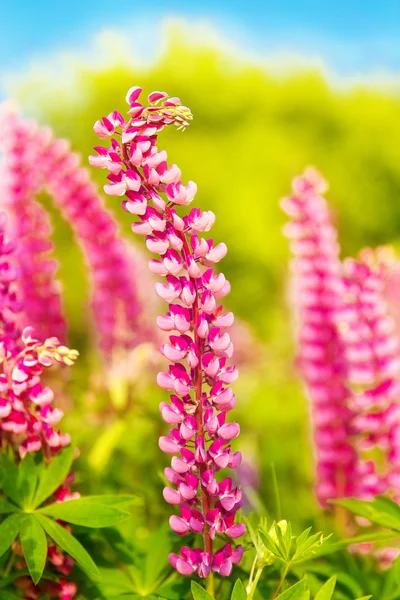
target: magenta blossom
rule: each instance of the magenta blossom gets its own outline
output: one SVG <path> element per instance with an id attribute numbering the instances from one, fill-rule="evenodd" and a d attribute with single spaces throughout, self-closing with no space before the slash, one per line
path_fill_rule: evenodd
<path id="1" fill-rule="evenodd" d="M 64 342 L 66 334 L 66 326 L 62 310 L 60 285 L 55 278 L 58 265 L 51 257 L 54 248 L 51 239 L 52 231 L 46 211 L 34 198 L 42 191 L 46 191 L 71 227 L 88 265 L 92 286 L 92 307 L 96 332 L 102 349 L 107 355 L 120 348 L 132 348 L 151 334 L 143 315 L 144 310 L 137 288 L 136 276 L 139 260 L 120 236 L 117 223 L 108 211 L 91 181 L 87 170 L 81 167 L 79 156 L 71 152 L 67 141 L 55 138 L 50 130 L 23 119 L 13 112 L 6 111 L 2 120 L 2 149 L 4 153 L 4 193 L 13 223 L 14 235 L 19 240 L 17 252 L 21 273 L 21 296 L 24 300 L 23 325 L 28 324 L 34 327 L 38 338 L 42 340 L 54 334 Z M 115 174 L 119 168 L 110 166 Z"/>
<path id="2" fill-rule="evenodd" d="M 391 316 L 385 294 L 386 282 L 390 274 L 391 264 L 383 249 L 376 251 L 364 249 L 358 260 L 346 259 L 343 265 L 345 288 L 345 301 L 342 314 L 338 313 L 337 320 L 337 328 L 342 341 L 344 355 L 347 366 L 347 376 L 349 387 L 354 391 L 349 405 L 355 414 L 352 423 L 352 432 L 355 446 L 362 460 L 360 464 L 361 471 L 358 484 L 357 496 L 368 499 L 378 494 L 391 493 L 396 500 L 400 501 L 400 407 L 398 403 L 400 392 L 400 345 L 394 320 Z"/>
<path id="3" fill-rule="evenodd" d="M 311 399 L 313 419 L 315 430 L 315 444 L 317 463 L 317 497 L 324 506 L 329 499 L 355 494 L 355 476 L 358 466 L 357 454 L 351 442 L 350 431 L 353 414 L 347 404 L 351 394 L 345 382 L 346 371 L 341 340 L 335 325 L 337 312 L 343 305 L 343 287 L 339 248 L 326 201 L 322 195 L 328 187 L 316 171 L 307 168 L 303 176 L 294 179 L 292 195 L 282 201 L 282 207 L 291 219 L 285 228 L 285 234 L 291 239 L 291 249 L 294 256 L 292 263 L 293 282 L 292 297 L 296 313 L 299 345 L 298 360 Z"/>
<path id="4" fill-rule="evenodd" d="M 62 411 L 53 406 L 54 394 L 50 387 L 43 383 L 41 377 L 44 370 L 56 363 L 72 365 L 78 355 L 77 351 L 69 349 L 61 344 L 56 337 L 48 338 L 42 342 L 34 338 L 32 327 L 26 327 L 21 333 L 15 322 L 15 314 L 21 310 L 21 303 L 17 301 L 15 289 L 19 273 L 13 264 L 14 245 L 5 240 L 5 215 L 0 213 L 0 253 L 2 259 L 0 273 L 1 304 L 0 309 L 0 437 L 1 443 L 9 444 L 18 449 L 21 459 L 29 452 L 36 452 L 42 449 L 45 455 L 49 456 L 70 443 L 70 435 L 59 432 L 58 425 L 63 415 Z"/>
<path id="5" fill-rule="evenodd" d="M 317 495 L 324 506 L 328 499 L 349 495 L 369 499 L 378 494 L 391 493 L 396 500 L 400 500 L 400 409 L 398 403 L 400 391 L 400 344 L 395 322 L 391 315 L 386 297 L 386 284 L 390 279 L 391 263 L 385 250 L 362 250 L 359 259 L 340 260 L 336 232 L 331 222 L 326 200 L 321 196 L 327 187 L 314 169 L 307 169 L 303 176 L 294 180 L 293 195 L 283 200 L 283 208 L 292 218 L 285 231 L 291 242 L 291 248 L 295 258 L 293 262 L 294 290 L 293 298 L 298 324 L 299 364 L 312 400 L 317 458 Z"/>
<path id="6" fill-rule="evenodd" d="M 179 514 L 170 518 L 170 526 L 179 536 L 194 532 L 203 534 L 204 547 L 195 549 L 183 547 L 180 555 L 170 555 L 170 563 L 182 574 L 196 574 L 205 578 L 214 570 L 224 576 L 229 575 L 233 564 L 239 562 L 243 551 L 240 545 L 233 551 L 229 542 L 214 554 L 213 541 L 217 533 L 236 539 L 244 533 L 245 525 L 235 523 L 235 515 L 242 503 L 241 490 L 234 487 L 230 477 L 219 481 L 216 476 L 221 468 L 235 468 L 240 465 L 242 455 L 231 448 L 231 441 L 239 435 L 239 424 L 227 422 L 227 412 L 235 406 L 236 398 L 230 386 L 237 378 L 237 370 L 228 364 L 234 350 L 228 331 L 233 322 L 233 314 L 225 311 L 219 301 L 229 293 L 230 285 L 223 274 L 215 272 L 215 266 L 227 253 L 226 245 L 200 236 L 210 230 L 215 220 L 213 212 L 193 208 L 184 216 L 180 216 L 177 208 L 190 205 L 197 191 L 195 182 L 182 183 L 180 169 L 174 164 L 168 165 L 166 152 L 156 148 L 158 135 L 165 126 L 172 124 L 183 130 L 193 117 L 190 112 L 179 100 L 161 92 L 154 92 L 148 97 L 149 107 L 138 102 L 142 89 L 133 86 L 127 96 L 130 117 L 126 120 L 115 111 L 95 124 L 95 132 L 102 138 L 110 138 L 110 148 L 96 147 L 97 155 L 90 157 L 91 164 L 109 171 L 104 189 L 110 195 L 124 197 L 122 204 L 125 211 L 138 217 L 131 227 L 134 232 L 145 236 L 147 248 L 158 257 L 151 260 L 149 265 L 152 272 L 166 278 L 155 285 L 156 294 L 168 304 L 168 311 L 157 319 L 159 327 L 171 335 L 160 350 L 170 363 L 168 370 L 159 374 L 157 380 L 160 387 L 171 392 L 171 403 L 161 402 L 161 417 L 173 427 L 168 435 L 160 438 L 159 445 L 164 452 L 173 455 L 170 467 L 164 471 L 168 485 L 163 491 L 166 502 L 179 507 Z"/>
<path id="7" fill-rule="evenodd" d="M 16 322 L 16 315 L 24 308 L 22 303 L 17 300 L 16 283 L 21 271 L 15 267 L 15 244 L 6 240 L 6 219 L 4 213 L 0 213 L 0 254 L 1 258 L 0 279 L 0 444 L 2 448 L 9 446 L 19 454 L 19 460 L 23 460 L 27 454 L 42 451 L 47 463 L 62 448 L 70 443 L 70 436 L 59 429 L 59 423 L 63 415 L 62 411 L 53 405 L 54 394 L 51 388 L 42 381 L 43 371 L 55 364 L 72 365 L 77 357 L 78 353 L 60 344 L 57 338 L 53 337 L 40 341 L 34 338 L 32 327 L 25 327 L 22 334 Z M 73 560 L 55 547 L 49 547 L 48 563 L 54 566 L 57 572 L 65 576 L 70 574 L 74 564 Z M 78 492 L 72 492 L 70 487 L 74 478 L 73 474 L 69 474 L 62 484 L 54 493 L 55 502 L 62 502 L 79 496 Z M 63 579 L 57 584 L 55 593 L 60 600 L 72 600 L 77 590 L 75 583 Z M 36 587 L 31 597 L 40 597 Z M 30 579 L 27 584 L 34 587 Z"/>

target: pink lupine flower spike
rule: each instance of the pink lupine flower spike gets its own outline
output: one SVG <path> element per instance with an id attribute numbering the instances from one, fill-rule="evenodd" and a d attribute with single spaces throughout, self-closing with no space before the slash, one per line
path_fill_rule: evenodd
<path id="1" fill-rule="evenodd" d="M 160 257 L 150 260 L 149 267 L 152 272 L 166 278 L 155 285 L 156 294 L 168 303 L 168 311 L 157 319 L 161 330 L 170 333 L 169 340 L 161 348 L 161 352 L 170 362 L 168 370 L 159 374 L 157 379 L 159 386 L 171 392 L 170 403 L 162 402 L 160 408 L 163 419 L 173 427 L 167 436 L 160 437 L 160 449 L 172 456 L 171 467 L 164 469 L 168 484 L 163 493 L 166 502 L 179 507 L 179 514 L 170 517 L 170 526 L 177 534 L 202 533 L 204 541 L 203 548 L 182 547 L 180 555 L 170 555 L 170 563 L 179 573 L 189 575 L 196 573 L 205 579 L 214 571 L 226 576 L 230 574 L 233 565 L 239 562 L 243 552 L 242 545 L 233 549 L 229 542 L 215 552 L 212 545 L 217 534 L 224 534 L 232 539 L 239 538 L 245 531 L 244 524 L 235 524 L 235 514 L 242 504 L 242 490 L 234 487 L 231 477 L 218 482 L 216 475 L 221 468 L 237 468 L 241 461 L 241 452 L 233 452 L 230 443 L 240 432 L 239 424 L 227 422 L 227 412 L 235 406 L 235 396 L 230 386 L 237 378 L 237 370 L 226 363 L 234 353 L 228 330 L 234 319 L 232 313 L 224 311 L 218 301 L 229 293 L 230 285 L 222 273 L 215 272 L 214 267 L 227 253 L 226 245 L 198 235 L 210 230 L 215 220 L 214 213 L 193 208 L 186 216 L 179 216 L 177 209 L 181 206 L 189 206 L 198 190 L 194 182 L 182 183 L 180 170 L 176 164 L 168 165 L 166 152 L 156 148 L 158 134 L 167 125 L 174 125 L 181 129 L 187 127 L 192 117 L 190 110 L 182 105 L 179 99 L 160 92 L 150 94 L 147 107 L 139 102 L 142 89 L 133 86 L 127 94 L 130 118 L 124 120 L 116 111 L 96 123 L 95 132 L 102 138 L 111 138 L 110 148 L 95 148 L 99 156 L 90 157 L 91 165 L 109 169 L 108 182 L 104 188 L 109 195 L 124 196 L 122 204 L 125 211 L 139 218 L 132 225 L 133 232 L 146 236 L 147 249 Z"/>
<path id="2" fill-rule="evenodd" d="M 57 337 L 50 337 L 42 341 L 36 339 L 33 327 L 25 327 L 21 333 L 16 316 L 25 308 L 24 303 L 18 300 L 17 289 L 17 282 L 21 275 L 20 269 L 16 267 L 15 244 L 6 240 L 6 218 L 4 213 L 0 213 L 0 256 L 1 260 L 0 281 L 0 444 L 3 449 L 8 446 L 12 448 L 19 460 L 24 460 L 27 454 L 42 451 L 47 462 L 63 448 L 71 443 L 69 434 L 60 432 L 58 425 L 63 416 L 62 411 L 53 405 L 54 392 L 43 380 L 43 371 L 57 363 L 69 366 L 73 364 L 78 355 L 77 350 L 72 350 L 61 344 Z M 71 574 L 74 564 L 73 559 L 54 547 L 49 547 L 48 566 L 52 564 L 58 573 L 66 577 Z M 73 600 L 78 586 L 73 582 L 62 579 L 55 585 L 55 594 L 61 600 Z M 70 473 L 59 488 L 54 493 L 54 499 L 59 502 L 79 497 L 78 492 L 71 492 L 70 486 L 75 476 Z M 29 593 L 29 598 L 43 597 L 42 590 L 35 586 L 29 577 L 19 577 L 15 583 Z"/>

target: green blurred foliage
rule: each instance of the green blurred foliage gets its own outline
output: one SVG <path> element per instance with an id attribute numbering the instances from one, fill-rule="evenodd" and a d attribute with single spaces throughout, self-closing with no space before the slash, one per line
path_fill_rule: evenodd
<path id="1" fill-rule="evenodd" d="M 275 465 L 284 518 L 309 523 L 316 512 L 312 494 L 312 448 L 310 443 L 307 402 L 293 366 L 294 351 L 292 326 L 286 295 L 289 251 L 281 232 L 284 219 L 279 207 L 279 198 L 290 192 L 290 180 L 310 163 L 318 167 L 331 184 L 330 197 L 345 254 L 355 254 L 363 246 L 397 242 L 400 232 L 400 123 L 399 119 L 400 99 L 366 88 L 333 89 L 318 72 L 304 72 L 278 77 L 253 64 L 240 64 L 217 48 L 191 46 L 175 33 L 170 37 L 164 54 L 151 66 L 139 67 L 125 60 L 103 67 L 86 65 L 75 60 L 70 68 L 74 77 L 65 78 L 58 72 L 54 78 L 32 73 L 14 85 L 14 92 L 24 112 L 53 127 L 57 135 L 69 138 L 73 148 L 82 153 L 83 162 L 98 142 L 92 130 L 93 122 L 115 108 L 125 112 L 125 92 L 131 85 L 140 84 L 147 93 L 157 88 L 178 96 L 194 113 L 194 122 L 186 132 L 167 131 L 161 135 L 161 145 L 166 148 L 171 161 L 180 165 L 185 180 L 193 179 L 200 187 L 195 203 L 216 213 L 215 240 L 227 242 L 229 253 L 222 266 L 233 287 L 227 303 L 241 319 L 250 323 L 260 357 L 253 368 L 246 366 L 237 385 L 238 407 L 234 414 L 243 427 L 239 445 L 257 459 L 261 472 L 260 502 L 273 512 L 275 504 L 271 463 Z M 121 438 L 113 460 L 98 480 L 93 473 L 87 486 L 94 492 L 99 485 L 144 494 L 146 517 L 156 516 L 161 509 L 162 466 L 167 462 L 156 447 L 156 434 L 164 428 L 156 412 L 160 393 L 154 390 L 124 417 L 129 432 Z M 74 340 L 84 341 L 87 324 L 82 305 L 86 291 L 85 276 L 77 250 L 72 249 L 69 227 L 54 214 L 57 246 Z M 87 379 L 81 368 L 74 383 L 76 411 L 68 420 L 83 450 L 81 464 L 102 429 L 118 418 L 111 416 L 104 421 L 90 417 L 85 388 Z M 130 217 L 121 211 L 117 199 L 106 200 L 129 236 Z M 102 186 L 105 172 L 92 170 L 92 175 Z M 99 407 L 108 401 L 96 396 Z"/>

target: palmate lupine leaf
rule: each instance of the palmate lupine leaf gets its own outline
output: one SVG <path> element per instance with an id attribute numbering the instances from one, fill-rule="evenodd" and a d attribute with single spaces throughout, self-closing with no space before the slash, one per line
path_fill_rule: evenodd
<path id="1" fill-rule="evenodd" d="M 34 459 L 31 455 L 27 455 L 24 459 L 18 466 L 6 455 L 2 455 L 0 459 L 0 470 L 1 488 L 7 498 L 16 504 L 22 509 L 31 511 L 51 496 L 54 492 L 63 482 L 69 471 L 73 456 L 73 448 L 66 448 L 55 457 L 48 467 L 41 463 L 36 463 Z"/>
<path id="2" fill-rule="evenodd" d="M 330 536 L 324 537 L 322 533 L 318 532 L 310 536 L 309 534 L 311 529 L 310 528 L 304 532 L 296 539 L 295 546 L 295 550 L 291 562 L 295 563 L 299 561 L 303 561 L 316 556 L 319 549 L 329 538 Z"/>
<path id="3" fill-rule="evenodd" d="M 259 532 L 261 538 L 266 548 L 277 558 L 283 562 L 292 564 L 309 559 L 318 554 L 318 549 L 328 540 L 330 536 L 324 537 L 321 531 L 310 536 L 311 528 L 305 529 L 297 538 L 292 536 L 291 524 L 284 521 L 277 524 L 274 523 L 268 532 L 261 526 Z"/>
<path id="4" fill-rule="evenodd" d="M 262 532 L 261 530 L 260 535 L 262 540 L 266 548 L 277 558 L 285 562 L 285 557 L 284 555 L 277 544 L 271 537 L 268 533 L 269 532 Z"/>
<path id="5" fill-rule="evenodd" d="M 24 557 L 32 579 L 36 585 L 41 578 L 45 566 L 47 555 L 47 539 L 44 530 L 40 523 L 33 514 L 25 514 L 20 521 L 20 538 Z"/>
<path id="6" fill-rule="evenodd" d="M 275 539 L 271 533 L 271 531 L 274 531 L 274 524 L 269 532 L 260 527 L 259 531 L 261 539 L 267 549 L 276 557 L 286 563 L 285 549 L 280 546 L 279 542 Z"/>
<path id="7" fill-rule="evenodd" d="M 37 512 L 35 516 L 51 539 L 74 559 L 86 573 L 89 577 L 95 581 L 99 579 L 99 572 L 97 567 L 90 556 L 78 540 L 66 531 L 62 526 L 43 515 Z"/>

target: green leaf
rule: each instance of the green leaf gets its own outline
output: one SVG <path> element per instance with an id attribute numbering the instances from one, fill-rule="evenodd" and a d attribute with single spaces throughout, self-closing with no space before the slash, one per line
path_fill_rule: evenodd
<path id="1" fill-rule="evenodd" d="M 331 600 L 335 588 L 336 582 L 336 576 L 333 576 L 326 582 L 315 596 L 315 600 Z"/>
<path id="2" fill-rule="evenodd" d="M 11 513 L 18 512 L 19 508 L 12 504 L 8 502 L 4 498 L 0 498 L 0 513 L 1 515 Z"/>
<path id="3" fill-rule="evenodd" d="M 242 581 L 238 579 L 235 584 L 232 593 L 231 600 L 246 600 L 247 596 Z"/>
<path id="4" fill-rule="evenodd" d="M 118 595 L 133 593 L 135 589 L 131 580 L 128 574 L 122 570 L 117 568 L 100 568 L 101 583 L 99 587 L 103 595 L 107 598 Z"/>
<path id="5" fill-rule="evenodd" d="M 273 526 L 272 526 L 275 532 L 276 537 L 278 541 L 278 546 L 280 551 L 283 556 L 284 560 L 287 562 L 289 559 L 290 543 L 289 545 L 289 549 L 287 546 L 286 541 L 286 534 L 284 538 L 284 536 L 281 528 L 279 524 L 275 522 L 274 521 Z M 288 529 L 288 525 L 287 523 L 287 527 Z"/>
<path id="6" fill-rule="evenodd" d="M 126 505 L 130 505 L 138 500 L 137 496 L 125 494 L 127 495 L 95 495 L 85 496 L 79 499 L 83 502 L 92 503 L 103 505 L 116 506 Z"/>
<path id="7" fill-rule="evenodd" d="M 179 580 L 175 579 L 162 585 L 156 589 L 154 593 L 156 594 L 157 598 L 168 600 L 181 600 L 188 597 L 190 586 L 190 582 L 188 578 L 183 578 Z"/>
<path id="8" fill-rule="evenodd" d="M 300 534 L 296 539 L 296 548 L 299 549 L 306 540 L 307 540 L 312 529 L 312 527 L 309 527 Z"/>
<path id="9" fill-rule="evenodd" d="M 32 579 L 36 585 L 41 578 L 47 558 L 47 541 L 45 533 L 41 525 L 33 514 L 25 514 L 20 524 L 20 538 L 24 557 Z"/>
<path id="10" fill-rule="evenodd" d="M 278 596 L 278 599 L 283 600 L 302 600 L 303 596 L 306 591 L 306 582 L 303 580 L 291 587 L 283 593 Z"/>
<path id="11" fill-rule="evenodd" d="M 286 562 L 285 556 L 284 555 L 276 543 L 268 532 L 262 529 L 260 529 L 260 536 L 262 541 L 264 545 L 271 553 L 284 562 Z"/>
<path id="12" fill-rule="evenodd" d="M 66 552 L 76 561 L 92 580 L 99 580 L 99 572 L 91 557 L 77 539 L 70 534 L 61 526 L 47 517 L 37 512 L 35 516 L 36 516 L 43 528 L 52 539 Z"/>
<path id="13" fill-rule="evenodd" d="M 2 487 L 2 489 L 7 497 L 9 498 L 19 506 L 20 504 L 21 496 L 20 492 L 18 488 L 18 469 L 14 462 L 11 461 L 7 456 L 3 454 L 0 460 L 0 472 Z"/>
<path id="14" fill-rule="evenodd" d="M 172 538 L 170 530 L 168 526 L 162 526 L 151 533 L 146 540 L 145 553 L 143 564 L 140 566 L 141 582 L 140 586 L 149 592 L 154 592 L 157 586 L 159 578 L 165 570 L 169 568 L 168 556 L 172 549 Z"/>
<path id="15" fill-rule="evenodd" d="M 11 515 L 4 520 L 0 525 L 0 556 L 2 556 L 8 549 L 14 541 L 19 531 L 20 519 L 20 514 L 16 513 Z"/>
<path id="16" fill-rule="evenodd" d="M 372 597 L 372 595 L 367 595 L 369 596 L 364 596 L 361 598 L 355 599 L 358 600 L 370 600 Z"/>
<path id="17" fill-rule="evenodd" d="M 40 505 L 54 493 L 59 486 L 63 483 L 69 472 L 71 467 L 74 455 L 74 448 L 71 446 L 65 448 L 55 456 L 47 467 L 41 472 L 37 489 L 34 498 L 34 506 L 35 508 Z"/>
<path id="18" fill-rule="evenodd" d="M 339 541 L 340 542 L 333 542 L 327 543 L 323 546 L 318 548 L 316 551 L 315 556 L 321 557 L 329 555 L 348 547 L 353 544 L 358 544 L 366 542 L 383 541 L 388 541 L 398 537 L 398 535 L 393 533 L 381 532 L 372 532 L 365 534 L 351 538 L 347 538 Z"/>
<path id="19" fill-rule="evenodd" d="M 22 508 L 30 510 L 34 508 L 34 504 L 33 500 L 38 482 L 38 473 L 41 468 L 36 464 L 32 455 L 28 454 L 20 463 L 18 469 L 18 479 L 17 483 L 18 489 L 18 493 L 20 497 L 20 504 Z"/>
<path id="20" fill-rule="evenodd" d="M 330 536 L 324 538 L 322 533 L 318 532 L 310 536 L 311 528 L 308 528 L 297 538 L 295 544 L 296 548 L 294 553 L 292 557 L 292 563 L 301 562 L 312 558 L 317 555 L 321 546 L 328 540 Z"/>
<path id="21" fill-rule="evenodd" d="M 370 502 L 357 499 L 358 498 L 348 498 L 332 501 L 335 504 L 344 508 L 357 515 L 364 517 L 373 523 L 396 531 L 400 531 L 400 507 L 389 499 L 382 497 L 377 497 L 372 501 Z"/>
<path id="22" fill-rule="evenodd" d="M 78 499 L 70 500 L 60 503 L 55 503 L 41 508 L 38 512 L 45 514 L 72 524 L 97 528 L 112 526 L 130 517 L 130 514 L 112 506 L 92 502 L 86 498 L 80 498 Z"/>
<path id="23" fill-rule="evenodd" d="M 194 581 L 192 581 L 191 584 L 191 589 L 194 600 L 214 600 L 214 598 L 202 587 Z"/>

